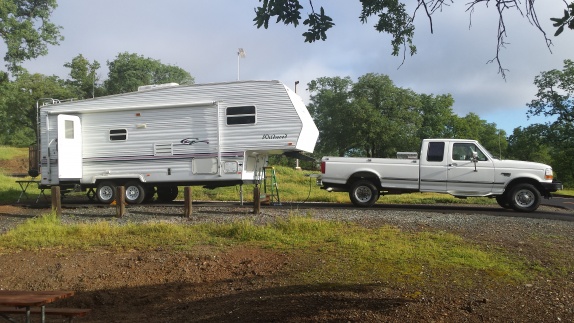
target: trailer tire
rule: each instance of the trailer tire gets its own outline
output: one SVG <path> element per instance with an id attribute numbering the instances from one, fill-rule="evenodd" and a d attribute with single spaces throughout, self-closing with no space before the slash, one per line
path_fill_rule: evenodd
<path id="1" fill-rule="evenodd" d="M 512 188 L 509 194 L 509 202 L 512 208 L 517 211 L 522 212 L 531 212 L 535 211 L 538 207 L 540 203 L 541 199 L 541 194 L 533 185 L 524 183 L 525 184 L 519 184 Z"/>
<path id="2" fill-rule="evenodd" d="M 170 202 L 176 199 L 178 194 L 178 187 L 175 185 L 167 185 L 163 186 L 158 186 L 156 192 L 158 201 L 163 202 Z"/>
<path id="3" fill-rule="evenodd" d="M 379 197 L 379 191 L 371 181 L 365 180 L 360 180 L 353 183 L 350 190 L 349 195 L 352 202 L 355 206 L 360 207 L 369 207 L 375 204 Z"/>
<path id="4" fill-rule="evenodd" d="M 154 187 L 150 185 L 145 185 L 144 188 L 145 195 L 143 201 L 143 203 L 151 203 L 156 192 Z"/>
<path id="5" fill-rule="evenodd" d="M 144 199 L 146 194 L 143 185 L 138 181 L 131 181 L 125 184 L 125 198 L 127 203 L 130 204 L 141 204 Z"/>
<path id="6" fill-rule="evenodd" d="M 96 191 L 96 196 L 98 200 L 100 203 L 109 204 L 113 201 L 115 200 L 116 190 L 117 187 L 116 184 L 110 181 L 103 181 L 98 184 Z"/>

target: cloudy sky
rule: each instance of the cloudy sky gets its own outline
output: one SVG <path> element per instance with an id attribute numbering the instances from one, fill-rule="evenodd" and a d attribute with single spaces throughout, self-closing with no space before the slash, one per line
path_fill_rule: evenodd
<path id="1" fill-rule="evenodd" d="M 498 23 L 495 7 L 480 7 L 474 13 L 469 31 L 470 19 L 462 0 L 433 16 L 434 31 L 431 35 L 428 21 L 421 11 L 417 16 L 415 42 L 419 53 L 402 63 L 402 58 L 391 56 L 390 38 L 373 30 L 375 18 L 363 25 L 359 22 L 360 0 L 335 1 L 314 0 L 315 9 L 323 5 L 336 24 L 325 42 L 305 43 L 301 35 L 305 30 L 302 25 L 296 28 L 273 23 L 267 30 L 253 26 L 254 9 L 260 2 L 256 0 L 97 0 L 58 0 L 59 5 L 53 15 L 53 22 L 63 27 L 64 40 L 60 46 L 51 47 L 48 55 L 26 63 L 25 67 L 30 71 L 66 78 L 69 71 L 62 65 L 81 53 L 91 61 L 96 60 L 101 63 L 100 78 L 105 79 L 107 75 L 106 62 L 112 60 L 121 52 L 135 53 L 181 67 L 190 72 L 198 83 L 244 80 L 278 79 L 293 88 L 295 81 L 300 81 L 296 91 L 307 99 L 306 83 L 319 77 L 349 76 L 354 80 L 367 73 L 388 74 L 397 86 L 428 94 L 452 94 L 455 100 L 454 111 L 461 117 L 472 111 L 510 134 L 515 127 L 546 121 L 542 118 L 526 120 L 526 104 L 535 98 L 534 77 L 544 71 L 563 68 L 563 59 L 574 59 L 574 32 L 568 31 L 553 39 L 552 54 L 547 48 L 541 33 L 516 12 L 509 12 L 506 23 L 508 44 L 501 54 L 502 64 L 508 70 L 506 82 L 498 73 L 498 65 L 486 63 L 495 56 Z M 565 4 L 560 0 L 539 0 L 537 4 L 538 18 L 551 36 L 554 31 L 548 18 L 561 15 Z M 244 48 L 247 57 L 238 59 L 238 48 Z"/>

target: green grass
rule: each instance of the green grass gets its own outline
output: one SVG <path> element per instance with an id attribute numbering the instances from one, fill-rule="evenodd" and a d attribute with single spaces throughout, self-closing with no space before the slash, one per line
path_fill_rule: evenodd
<path id="1" fill-rule="evenodd" d="M 166 250 L 188 250 L 198 245 L 208 245 L 223 249 L 232 246 L 246 246 L 270 249 L 290 254 L 309 269 L 297 274 L 297 281 L 304 283 L 370 283 L 378 281 L 397 282 L 417 282 L 421 283 L 440 282 L 447 274 L 449 281 L 471 286 L 477 277 L 512 283 L 525 281 L 541 273 L 539 269 L 534 267 L 527 261 L 495 249 L 487 249 L 482 246 L 471 243 L 456 235 L 443 232 L 404 232 L 394 227 L 366 228 L 349 222 L 319 220 L 293 213 L 289 218 L 262 225 L 245 220 L 226 224 L 211 224 L 181 225 L 161 223 L 138 224 L 130 223 L 122 225 L 103 221 L 95 224 L 83 224 L 65 225 L 53 213 L 29 221 L 0 236 L 0 252 L 8 252 L 12 250 L 65 249 L 82 249 L 89 250 L 99 248 L 130 250 L 154 249 L 160 246 Z"/>
<path id="2" fill-rule="evenodd" d="M 28 148 L 20 148 L 5 146 L 0 145 L 0 160 L 7 160 L 16 158 L 21 157 L 27 157 L 28 155 Z"/>

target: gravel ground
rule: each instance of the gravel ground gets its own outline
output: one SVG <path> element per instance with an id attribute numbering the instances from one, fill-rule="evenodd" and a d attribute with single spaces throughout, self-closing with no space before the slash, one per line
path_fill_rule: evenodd
<path id="1" fill-rule="evenodd" d="M 114 207 L 97 206 L 64 208 L 61 217 L 63 223 L 84 223 L 106 221 L 120 224 L 125 223 L 160 222 L 188 224 L 203 223 L 227 223 L 242 219 L 249 219 L 257 223 L 267 223 L 293 214 L 306 215 L 328 220 L 351 221 L 366 226 L 393 225 L 405 230 L 439 230 L 469 234 L 474 237 L 485 235 L 495 235 L 502 239 L 520 240 L 521 235 L 536 232 L 540 234 L 557 234 L 574 237 L 574 221 L 563 221 L 551 219 L 524 217 L 517 216 L 515 212 L 510 216 L 486 214 L 479 208 L 474 212 L 457 213 L 400 209 L 383 209 L 321 208 L 282 208 L 268 207 L 262 208 L 260 214 L 254 216 L 251 206 L 194 206 L 191 218 L 182 217 L 182 206 L 164 206 L 142 205 L 126 207 L 127 214 L 120 218 L 115 217 L 116 211 Z M 30 218 L 48 212 L 49 209 L 28 208 L 0 205 L 0 234 Z M 543 206 L 538 211 L 549 212 L 567 217 L 574 216 L 574 212 Z"/>

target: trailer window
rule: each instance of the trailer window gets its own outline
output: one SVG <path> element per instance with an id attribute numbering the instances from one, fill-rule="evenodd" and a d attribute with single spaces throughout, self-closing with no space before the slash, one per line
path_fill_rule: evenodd
<path id="1" fill-rule="evenodd" d="M 443 142 L 429 142 L 427 153 L 427 161 L 432 162 L 442 162 L 443 160 L 444 151 L 445 143 Z"/>
<path id="2" fill-rule="evenodd" d="M 256 120 L 256 110 L 255 106 L 239 106 L 237 107 L 228 107 L 226 110 L 226 121 L 227 125 L 255 124 Z"/>
<path id="3" fill-rule="evenodd" d="M 68 139 L 74 139 L 74 124 L 73 120 L 65 120 L 64 129 L 65 127 L 65 138 Z"/>
<path id="4" fill-rule="evenodd" d="M 127 129 L 113 129 L 109 131 L 109 135 L 110 141 L 123 141 L 127 140 Z"/>

